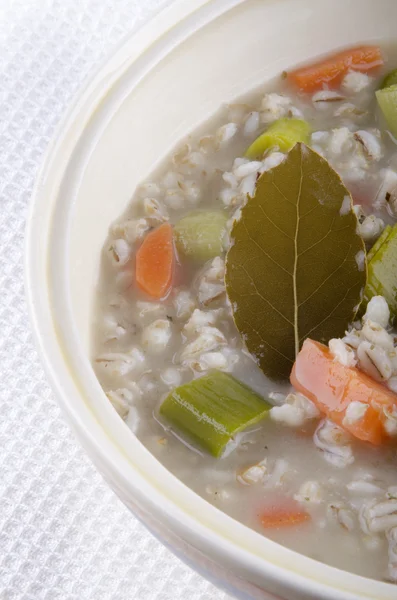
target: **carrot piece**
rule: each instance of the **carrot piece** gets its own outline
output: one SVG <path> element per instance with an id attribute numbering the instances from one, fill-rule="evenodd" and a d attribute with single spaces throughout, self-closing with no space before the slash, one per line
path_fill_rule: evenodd
<path id="1" fill-rule="evenodd" d="M 297 503 L 291 501 L 288 504 L 280 506 L 272 506 L 264 510 L 260 515 L 260 520 L 263 527 L 269 529 L 274 529 L 284 527 L 292 527 L 303 523 L 311 519 L 310 515 L 305 511 L 301 509 Z"/>
<path id="2" fill-rule="evenodd" d="M 136 254 L 136 281 L 139 287 L 151 297 L 159 299 L 165 296 L 168 292 L 171 286 L 174 267 L 174 259 L 173 236 L 171 224 L 165 223 L 154 230 L 148 233 Z"/>
<path id="3" fill-rule="evenodd" d="M 383 58 L 379 46 L 362 46 L 342 51 L 325 59 L 311 65 L 299 68 L 287 74 L 287 78 L 298 88 L 304 92 L 311 93 L 322 89 L 325 85 L 329 87 L 337 87 L 341 82 L 348 70 L 359 71 L 365 73 L 370 72 L 384 64 Z"/>
<path id="4" fill-rule="evenodd" d="M 375 445 L 380 445 L 389 438 L 385 425 L 385 412 L 391 412 L 397 409 L 397 396 L 383 385 L 375 381 L 355 368 L 345 366 L 334 360 L 328 348 L 319 342 L 306 339 L 297 357 L 290 378 L 292 385 L 299 391 L 312 400 L 319 410 L 358 439 L 369 442 Z M 347 408 L 353 401 L 368 405 L 363 417 L 353 421 L 345 418 Z"/>

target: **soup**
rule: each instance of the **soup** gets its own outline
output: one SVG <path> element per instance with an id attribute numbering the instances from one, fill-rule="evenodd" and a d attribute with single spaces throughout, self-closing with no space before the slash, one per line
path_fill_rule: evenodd
<path id="1" fill-rule="evenodd" d="M 397 582 L 397 452 L 397 352 L 393 319 L 397 312 L 397 116 L 397 75 L 393 49 L 362 45 L 289 72 L 224 108 L 209 122 L 183 140 L 155 173 L 135 191 L 128 211 L 112 225 L 104 247 L 96 299 L 92 363 L 109 401 L 150 452 L 192 489 L 232 517 L 284 545 L 331 565 L 373 578 Z"/>

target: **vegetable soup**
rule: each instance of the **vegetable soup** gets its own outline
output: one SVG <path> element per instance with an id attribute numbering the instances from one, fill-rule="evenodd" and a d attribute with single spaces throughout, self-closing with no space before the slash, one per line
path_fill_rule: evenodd
<path id="1" fill-rule="evenodd" d="M 365 576 L 397 582 L 397 331 L 393 328 L 397 311 L 397 74 L 397 57 L 392 48 L 367 45 L 341 51 L 280 75 L 278 79 L 222 108 L 209 122 L 183 140 L 155 173 L 135 190 L 128 211 L 112 225 L 104 247 L 96 301 L 93 334 L 93 365 L 109 401 L 150 452 L 192 489 L 220 509 L 264 535 L 316 559 Z"/>

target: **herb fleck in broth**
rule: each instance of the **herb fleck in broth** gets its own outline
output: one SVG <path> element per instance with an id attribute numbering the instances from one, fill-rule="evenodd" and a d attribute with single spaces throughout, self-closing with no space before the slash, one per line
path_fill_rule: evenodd
<path id="1" fill-rule="evenodd" d="M 397 151 L 389 132 L 395 126 L 388 104 L 394 88 L 386 87 L 388 107 L 383 118 L 375 95 L 384 77 L 397 63 L 394 50 L 382 49 L 385 65 L 366 74 L 360 54 L 351 59 L 358 70 L 344 71 L 336 85 L 303 93 L 294 86 L 294 75 L 280 78 L 222 109 L 214 118 L 184 140 L 135 193 L 128 211 L 112 226 L 104 247 L 96 299 L 92 361 L 98 377 L 115 409 L 154 456 L 198 494 L 228 514 L 257 531 L 297 551 L 334 566 L 370 577 L 397 582 L 397 488 L 395 436 L 397 432 L 397 352 L 390 322 L 396 311 L 391 266 L 397 263 Z M 255 334 L 257 321 L 270 332 L 270 346 L 278 334 L 270 313 L 253 305 L 248 333 L 236 317 L 240 303 L 225 286 L 225 258 L 231 285 L 236 285 L 233 253 L 227 253 L 247 212 L 254 203 L 259 175 L 272 179 L 287 166 L 287 155 L 297 141 L 323 157 L 342 179 L 347 195 L 341 196 L 340 219 L 347 215 L 356 222 L 362 250 L 356 253 L 344 280 L 358 277 L 357 304 L 365 297 L 358 317 L 336 314 L 343 322 L 331 339 L 320 340 L 330 347 L 305 344 L 296 363 L 294 391 L 288 380 L 272 381 L 259 369 L 260 348 L 253 357 L 243 343 Z M 262 294 L 272 293 L 280 311 L 291 289 L 280 290 L 276 276 L 268 287 L 264 282 Z M 267 277 L 255 262 L 254 250 L 246 258 L 253 289 L 258 289 L 259 278 Z M 323 384 L 329 375 L 345 382 L 338 397 Z M 168 263 L 169 238 L 157 232 L 172 232 L 175 264 Z M 311 194 L 314 176 L 304 184 L 304 193 Z M 323 376 L 305 376 L 309 367 Z M 326 263 L 332 246 L 318 260 Z M 281 205 L 276 217 L 287 219 Z M 302 81 L 315 85 L 304 71 Z M 200 378 L 197 388 L 185 384 Z M 320 287 L 326 277 L 320 266 Z M 260 232 L 252 241 L 261 246 Z M 369 268 L 365 278 L 365 249 Z M 273 260 L 272 245 L 265 246 Z M 397 124 L 397 90 L 394 116 Z M 281 232 L 283 220 L 274 224 Z M 357 396 L 357 385 L 366 392 Z M 307 278 L 314 277 L 308 264 Z M 323 63 L 320 75 L 328 72 Z M 314 329 L 309 321 L 305 331 Z M 173 270 L 172 285 L 168 275 Z"/>

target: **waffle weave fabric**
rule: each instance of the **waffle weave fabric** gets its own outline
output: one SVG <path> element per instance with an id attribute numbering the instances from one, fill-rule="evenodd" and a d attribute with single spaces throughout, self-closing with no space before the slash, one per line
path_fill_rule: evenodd
<path id="1" fill-rule="evenodd" d="M 225 600 L 229 598 L 183 564 L 149 534 L 106 485 L 74 438 L 62 416 L 46 380 L 35 349 L 28 321 L 24 296 L 23 263 L 25 221 L 33 185 L 47 146 L 60 119 L 79 90 L 117 45 L 146 19 L 165 4 L 167 0 L 0 0 L 0 356 L 0 600 L 186 600 Z"/>

